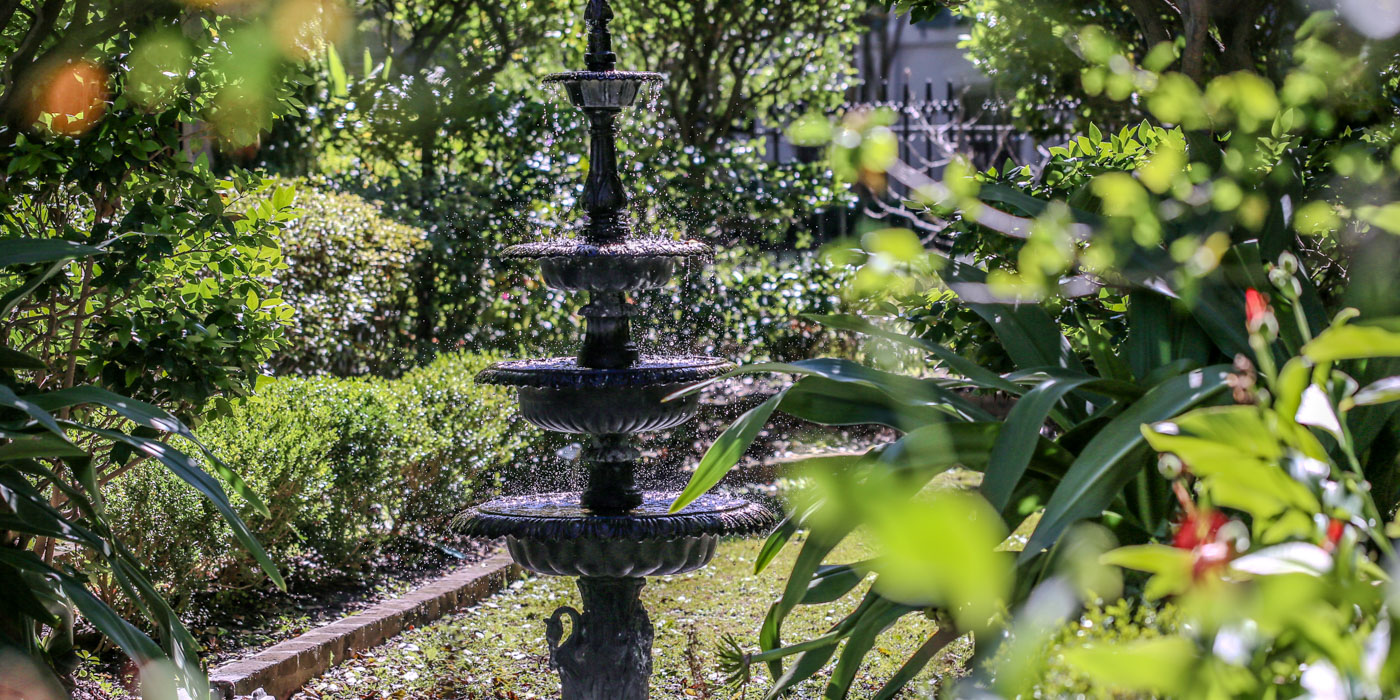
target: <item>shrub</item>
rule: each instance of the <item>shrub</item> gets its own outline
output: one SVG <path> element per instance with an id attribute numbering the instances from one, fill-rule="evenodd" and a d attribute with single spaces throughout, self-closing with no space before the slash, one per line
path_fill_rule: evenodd
<path id="1" fill-rule="evenodd" d="M 262 495 L 271 513 L 265 518 L 248 513 L 248 523 L 283 567 L 313 564 L 341 571 L 359 567 L 392 535 L 431 528 L 493 487 L 497 473 L 534 433 L 518 419 L 506 391 L 473 384 L 470 378 L 495 358 L 461 352 L 445 356 L 398 379 L 313 377 L 277 379 L 226 417 L 201 426 L 197 434 L 220 457 L 241 467 L 253 490 Z M 137 467 L 114 483 L 108 500 L 118 530 L 131 534 L 134 551 L 156 571 L 165 573 L 163 583 L 181 597 L 213 582 L 237 585 L 251 580 L 252 562 L 232 546 L 224 528 L 211 526 L 211 514 L 181 484 L 157 470 Z M 184 543 L 179 549 L 163 545 L 174 540 Z"/>
<path id="2" fill-rule="evenodd" d="M 412 313 L 415 303 L 413 275 L 416 257 L 429 247 L 427 232 L 382 216 L 377 205 L 358 196 L 302 184 L 298 188 L 298 216 L 279 236 L 286 267 L 276 273 L 285 300 L 296 311 L 287 333 L 288 346 L 276 355 L 272 363 L 280 370 L 302 374 L 331 374 L 340 376 L 396 374 L 413 352 Z"/>

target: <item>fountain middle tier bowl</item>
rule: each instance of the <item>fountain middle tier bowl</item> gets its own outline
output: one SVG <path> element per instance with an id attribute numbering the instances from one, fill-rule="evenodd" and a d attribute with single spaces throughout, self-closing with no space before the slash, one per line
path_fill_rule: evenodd
<path id="1" fill-rule="evenodd" d="M 625 515 L 595 516 L 581 506 L 577 493 L 548 493 L 493 500 L 466 514 L 463 526 L 467 533 L 487 537 L 505 537 L 513 559 L 526 569 L 546 575 L 632 577 L 679 574 L 708 565 L 720 536 L 754 534 L 771 526 L 776 519 L 772 511 L 759 503 L 715 494 L 703 495 L 678 513 L 667 512 L 676 492 L 645 492 L 642 505 Z"/>
<path id="2" fill-rule="evenodd" d="M 698 392 L 667 401 L 666 397 L 687 386 L 720 376 L 732 368 L 733 364 L 721 359 L 701 356 L 667 356 L 643 355 L 633 366 L 623 369 L 603 369 L 580 367 L 574 357 L 508 361 L 495 364 L 477 375 L 477 383 L 518 387 L 521 416 L 541 428 L 558 432 L 590 434 L 625 434 L 657 431 L 679 425 L 693 418 L 698 408 Z"/>
<path id="3" fill-rule="evenodd" d="M 545 283 L 552 288 L 575 291 L 624 291 L 662 287 L 670 281 L 678 260 L 690 258 L 707 258 L 712 254 L 709 246 L 694 240 L 680 241 L 658 237 L 636 237 L 605 243 L 595 243 L 583 240 L 567 239 L 529 243 L 509 247 L 499 256 L 504 259 L 538 260 Z"/>

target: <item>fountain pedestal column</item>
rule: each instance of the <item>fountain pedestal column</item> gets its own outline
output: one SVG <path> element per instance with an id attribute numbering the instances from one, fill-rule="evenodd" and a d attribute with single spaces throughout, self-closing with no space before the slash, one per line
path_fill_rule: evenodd
<path id="1" fill-rule="evenodd" d="M 583 602 L 583 612 L 568 606 L 557 608 L 545 624 L 550 666 L 560 674 L 563 700 L 647 700 L 650 674 L 652 670 L 651 651 L 653 639 L 653 627 L 639 597 L 646 580 L 638 577 L 582 577 L 576 580 Z M 571 630 L 564 640 L 563 617 L 570 618 Z"/>

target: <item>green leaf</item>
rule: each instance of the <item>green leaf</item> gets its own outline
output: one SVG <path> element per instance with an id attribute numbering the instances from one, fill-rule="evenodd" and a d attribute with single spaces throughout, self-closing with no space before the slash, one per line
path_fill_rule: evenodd
<path id="1" fill-rule="evenodd" d="M 1329 327 L 1302 347 L 1302 354 L 1317 363 L 1380 357 L 1400 357 L 1400 316 L 1366 321 L 1358 321 Z"/>
<path id="2" fill-rule="evenodd" d="M 891 700 L 938 654 L 950 643 L 957 638 L 956 632 L 940 629 L 922 644 L 886 682 L 873 700 Z"/>
<path id="3" fill-rule="evenodd" d="M 861 333 L 897 342 L 932 354 L 952 371 L 983 388 L 999 390 L 1018 395 L 1023 391 L 1021 387 L 961 356 L 950 349 L 922 338 L 885 330 L 854 314 L 804 314 L 805 317 L 831 328 Z"/>
<path id="4" fill-rule="evenodd" d="M 765 700 L 775 700 L 781 697 L 794 686 L 814 676 L 823 669 L 835 652 L 840 641 L 848 637 L 865 614 L 880 598 L 872 592 L 868 591 L 853 611 L 819 637 L 801 642 L 777 651 L 789 654 L 796 653 L 793 665 L 776 679 L 774 685 L 765 695 Z"/>
<path id="5" fill-rule="evenodd" d="M 754 566 L 754 574 L 761 574 L 780 552 L 795 533 L 797 528 L 793 518 L 789 515 L 776 525 L 765 541 L 755 559 Z"/>
<path id="6" fill-rule="evenodd" d="M 678 512 L 717 484 L 739 460 L 745 451 L 753 442 L 785 395 L 786 391 L 776 394 L 741 416 L 721 434 L 709 448 L 696 468 L 689 482 L 671 505 L 668 512 Z"/>
<path id="7" fill-rule="evenodd" d="M 1080 328 L 1084 332 L 1088 347 L 1099 375 L 1109 379 L 1127 382 L 1132 381 L 1133 375 L 1126 363 L 1114 351 L 1109 339 L 1092 326 L 1089 322 L 1076 312 Z"/>
<path id="8" fill-rule="evenodd" d="M 866 655 L 874 645 L 878 635 L 894 624 L 900 618 L 920 609 L 888 601 L 881 598 L 871 605 L 856 624 L 842 650 L 824 693 L 825 698 L 836 700 L 847 697 L 852 683 Z"/>
<path id="9" fill-rule="evenodd" d="M 1064 660 L 1070 666 L 1092 678 L 1095 684 L 1107 690 L 1132 693 L 1141 692 L 1171 696 L 1179 693 L 1188 670 L 1197 657 L 1197 650 L 1194 644 L 1186 637 L 1166 636 L 1065 649 L 1062 653 Z"/>
<path id="10" fill-rule="evenodd" d="M 1123 486 L 1143 464 L 1142 457 L 1146 447 L 1140 426 L 1170 418 L 1213 397 L 1225 388 L 1225 380 L 1231 369 L 1228 365 L 1217 365 L 1172 378 L 1155 387 L 1102 428 L 1080 453 L 1047 504 L 1041 520 L 1022 553 L 1020 561 L 1026 563 L 1056 541 L 1069 526 L 1080 519 L 1098 516 L 1118 495 Z"/>
<path id="11" fill-rule="evenodd" d="M 0 461 L 28 458 L 61 457 L 84 457 L 88 455 L 86 451 L 63 438 L 50 433 L 14 435 L 9 433 L 10 442 L 0 446 Z"/>
<path id="12" fill-rule="evenodd" d="M 789 363 L 760 363 L 738 367 L 713 381 L 746 374 L 765 372 L 796 374 L 827 380 L 831 382 L 857 385 L 880 391 L 889 398 L 885 400 L 892 408 L 901 404 L 936 408 L 951 415 L 962 415 L 975 420 L 985 420 L 991 417 L 984 410 L 933 380 L 917 378 L 876 369 L 849 360 L 833 358 L 817 358 Z M 699 384 L 678 392 L 674 396 L 692 392 L 706 384 Z"/>
<path id="13" fill-rule="evenodd" d="M 995 509 L 1001 511 L 1006 508 L 1037 447 L 1037 439 L 1050 413 L 1065 395 L 1077 388 L 1093 381 L 1092 377 L 1062 378 L 1052 377 L 1042 382 L 1018 400 L 1008 415 L 991 453 L 980 490 Z"/>
<path id="14" fill-rule="evenodd" d="M 781 648 L 781 626 L 785 618 L 800 602 L 805 595 L 810 581 L 820 567 L 823 560 L 838 543 L 844 538 L 844 534 L 828 533 L 821 534 L 813 532 L 803 544 L 789 573 L 782 597 L 771 606 L 759 633 L 760 648 L 766 651 Z M 770 672 L 775 680 L 783 676 L 781 660 L 775 660 L 768 663 Z"/>
<path id="15" fill-rule="evenodd" d="M 1150 544 L 1121 547 L 1105 553 L 1099 560 L 1103 564 L 1142 571 L 1154 574 L 1170 574 L 1191 568 L 1193 556 L 1190 551 L 1166 545 Z"/>
<path id="16" fill-rule="evenodd" d="M 796 417 L 823 425 L 884 425 L 903 432 L 933 422 L 941 422 L 951 418 L 963 418 L 962 414 L 941 403 L 912 404 L 900 401 L 887 392 L 863 384 L 835 382 L 822 377 L 812 376 L 801 379 L 790 388 L 779 406 L 779 410 Z"/>
<path id="17" fill-rule="evenodd" d="M 100 600 L 91 594 L 81 582 L 45 564 L 31 552 L 0 547 L 0 564 L 5 564 L 17 569 L 35 572 L 52 581 L 56 581 L 63 592 L 76 606 L 88 622 L 104 635 L 110 639 L 138 664 L 165 657 L 164 653 L 156 643 Z"/>
<path id="18" fill-rule="evenodd" d="M 0 499 L 13 514 L 16 523 L 25 525 L 13 529 L 60 538 L 85 545 L 99 555 L 109 556 L 112 550 L 105 540 L 78 522 L 71 521 L 51 505 L 48 499 L 36 489 L 22 476 L 11 470 L 0 470 Z"/>
<path id="19" fill-rule="evenodd" d="M 57 420 L 33 401 L 20 398 L 8 386 L 0 385 L 0 405 L 18 410 L 24 413 L 51 433 L 66 440 L 67 436 L 62 427 L 58 424 Z"/>
<path id="20" fill-rule="evenodd" d="M 41 359 L 32 356 L 6 347 L 0 347 L 0 368 L 19 369 L 45 369 L 46 366 Z"/>
<path id="21" fill-rule="evenodd" d="M 0 609 L 10 620 L 22 616 L 55 628 L 60 624 L 59 618 L 51 612 L 35 594 L 30 583 L 14 568 L 7 565 L 0 565 L 0 585 L 6 592 L 6 596 L 0 596 Z M 0 516 L 0 529 L 19 529 L 7 527 L 7 516 Z"/>
<path id="22" fill-rule="evenodd" d="M 800 602 L 801 605 L 823 604 L 836 601 L 848 593 L 861 583 L 870 572 L 869 561 L 851 564 L 829 565 L 820 567 L 810 582 L 806 593 Z"/>
<path id="23" fill-rule="evenodd" d="M 59 239 L 19 238 L 0 239 L 0 267 L 9 267 L 15 265 L 70 260 L 78 258 L 104 254 L 106 252 L 99 248 Z"/>
<path id="24" fill-rule="evenodd" d="M 227 496 L 218 482 L 205 472 L 190 458 L 178 450 L 164 443 L 119 432 L 69 422 L 70 427 L 128 444 L 138 451 L 155 458 L 177 476 L 193 487 L 211 502 L 229 525 L 235 536 L 254 558 L 262 569 L 280 589 L 286 590 L 286 583 L 274 563 L 230 503 Z"/>
<path id="25" fill-rule="evenodd" d="M 1049 207 L 1051 202 L 1027 194 L 1018 188 L 998 183 L 983 183 L 977 194 L 982 201 L 1000 203 L 1009 205 L 1031 217 L 1041 216 Z M 1106 223 L 1102 216 L 1078 208 L 1066 206 L 1073 221 L 1096 228 L 1101 227 Z"/>
<path id="26" fill-rule="evenodd" d="M 977 302 L 963 299 L 963 303 L 986 321 L 992 328 L 1013 361 L 1022 369 L 1041 367 L 1058 367 L 1083 372 L 1082 364 L 1072 351 L 1068 341 L 1063 335 L 1057 322 L 1039 305 L 1028 303 L 997 303 Z M 986 273 L 980 269 L 948 258 L 940 275 L 962 298 L 967 285 L 985 285 Z"/>
<path id="27" fill-rule="evenodd" d="M 51 411 L 70 406 L 90 403 L 103 406 L 116 412 L 123 417 L 139 425 L 159 431 L 177 435 L 188 440 L 201 450 L 221 477 L 229 484 L 230 488 L 264 517 L 271 517 L 267 507 L 247 483 L 207 448 L 185 424 L 161 408 L 145 402 L 125 397 L 97 386 L 81 386 L 25 397 L 43 409 Z"/>
<path id="28" fill-rule="evenodd" d="M 979 471 L 987 470 L 990 460 L 991 452 L 1003 427 L 1002 423 L 964 423 L 951 422 L 926 426 L 910 432 L 898 440 L 883 447 L 878 454 L 878 461 L 889 465 L 908 484 L 920 487 L 939 473 L 956 466 Z M 1036 446 L 1029 464 L 1030 470 L 1056 480 L 1060 479 L 1068 470 L 1074 457 L 1054 442 L 1037 435 L 1034 441 Z"/>
<path id="29" fill-rule="evenodd" d="M 344 67 L 333 42 L 326 42 L 327 61 L 333 94 L 339 97 L 344 97 L 348 95 L 348 82 Z"/>

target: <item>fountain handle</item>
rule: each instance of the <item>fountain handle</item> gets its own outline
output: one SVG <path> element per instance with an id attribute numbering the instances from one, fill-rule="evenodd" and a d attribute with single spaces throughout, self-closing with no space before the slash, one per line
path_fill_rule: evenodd
<path id="1" fill-rule="evenodd" d="M 546 622 L 546 637 L 549 654 L 549 667 L 556 671 L 560 669 L 560 658 L 559 651 L 561 647 L 572 643 L 580 628 L 581 618 L 579 611 L 569 606 L 561 606 L 555 610 Z M 571 633 L 569 639 L 561 643 L 563 628 L 560 615 L 567 615 L 571 621 Z"/>
<path id="2" fill-rule="evenodd" d="M 585 12 L 585 21 L 588 26 L 588 51 L 584 58 L 588 71 L 613 71 L 616 64 L 616 56 L 612 50 L 612 40 L 607 25 L 614 17 L 608 0 L 589 0 Z"/>

